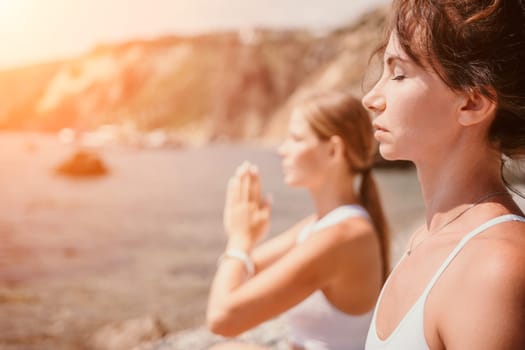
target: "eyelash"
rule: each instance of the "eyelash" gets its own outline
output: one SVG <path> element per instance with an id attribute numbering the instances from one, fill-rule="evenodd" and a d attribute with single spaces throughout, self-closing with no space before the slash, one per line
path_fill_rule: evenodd
<path id="1" fill-rule="evenodd" d="M 392 80 L 401 81 L 405 79 L 405 76 L 403 75 L 397 75 L 393 77 Z"/>

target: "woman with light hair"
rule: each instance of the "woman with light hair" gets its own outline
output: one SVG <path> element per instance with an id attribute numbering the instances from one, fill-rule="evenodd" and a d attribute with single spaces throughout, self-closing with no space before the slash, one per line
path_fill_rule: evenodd
<path id="1" fill-rule="evenodd" d="M 225 252 L 222 256 L 211 289 L 207 313 L 208 326 L 213 332 L 227 336 L 235 336 L 283 313 L 290 329 L 289 340 L 292 350 L 362 350 L 372 315 L 372 309 L 389 269 L 389 239 L 387 227 L 371 170 L 376 148 L 369 116 L 358 99 L 347 93 L 333 92 L 309 98 L 294 109 L 290 119 L 288 136 L 280 148 L 285 181 L 288 185 L 307 189 L 315 205 L 315 213 L 300 221 L 285 232 L 257 246 L 267 227 L 270 217 L 269 204 L 262 198 L 260 181 L 257 168 L 247 163 L 240 166 L 228 185 L 224 215 L 224 223 L 228 239 Z M 218 344 L 214 349 L 260 349 L 260 346 L 237 343 Z"/>

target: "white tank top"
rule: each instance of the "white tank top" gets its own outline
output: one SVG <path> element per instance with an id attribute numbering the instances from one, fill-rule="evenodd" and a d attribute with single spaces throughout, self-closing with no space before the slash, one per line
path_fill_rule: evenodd
<path id="1" fill-rule="evenodd" d="M 432 278 L 422 294 L 415 303 L 409 310 L 388 338 L 382 340 L 377 336 L 376 321 L 377 305 L 380 304 L 384 290 L 390 279 L 388 278 L 379 296 L 373 316 L 366 343 L 366 350 L 428 350 L 429 348 L 424 335 L 424 306 L 427 298 L 431 290 L 443 272 L 469 240 L 489 228 L 501 223 L 511 221 L 518 221 L 525 222 L 525 218 L 515 215 L 510 214 L 497 217 L 486 222 L 467 234 L 458 244 L 443 263 Z M 405 255 L 396 266 L 390 275 L 391 277 L 397 267 L 406 255 Z"/>
<path id="2" fill-rule="evenodd" d="M 363 350 L 367 332 L 372 316 L 372 311 L 362 315 L 350 315 L 339 310 L 328 301 L 321 290 L 318 290 L 283 315 L 289 326 L 290 334 L 290 342 L 307 350 Z M 304 228 L 297 237 L 297 245 L 303 242 L 313 233 L 324 228 L 338 223 L 350 217 L 363 217 L 370 220 L 369 215 L 363 207 L 356 205 L 345 205 L 335 209 L 316 222 Z"/>

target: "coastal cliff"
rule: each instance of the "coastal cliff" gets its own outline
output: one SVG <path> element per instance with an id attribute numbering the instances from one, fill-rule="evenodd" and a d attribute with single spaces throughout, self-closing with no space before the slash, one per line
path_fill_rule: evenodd
<path id="1" fill-rule="evenodd" d="M 102 125 L 131 125 L 140 131 L 163 130 L 176 133 L 182 141 L 206 143 L 219 140 L 232 140 L 275 139 L 283 136 L 290 107 L 296 99 L 313 90 L 345 87 L 361 95 L 361 83 L 366 70 L 369 58 L 381 35 L 387 9 L 381 8 L 364 16 L 352 25 L 325 33 L 314 33 L 306 31 L 279 31 L 260 29 L 251 29 L 189 37 L 170 36 L 148 41 L 134 41 L 112 45 L 100 45 L 85 55 L 68 60 L 0 72 L 0 93 L 8 97 L 0 110 L 0 129 L 7 130 L 57 131 L 63 128 L 71 128 L 80 132 L 93 130 Z"/>

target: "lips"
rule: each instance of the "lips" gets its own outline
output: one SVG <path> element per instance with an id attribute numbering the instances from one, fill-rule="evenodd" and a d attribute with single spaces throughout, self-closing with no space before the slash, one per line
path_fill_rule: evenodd
<path id="1" fill-rule="evenodd" d="M 373 126 L 375 131 L 374 133 L 374 137 L 377 141 L 381 141 L 384 135 L 388 133 L 388 130 L 378 124 L 374 123 Z"/>
<path id="2" fill-rule="evenodd" d="M 380 125 L 376 123 L 373 123 L 373 127 L 375 131 L 388 132 L 388 130 Z"/>

